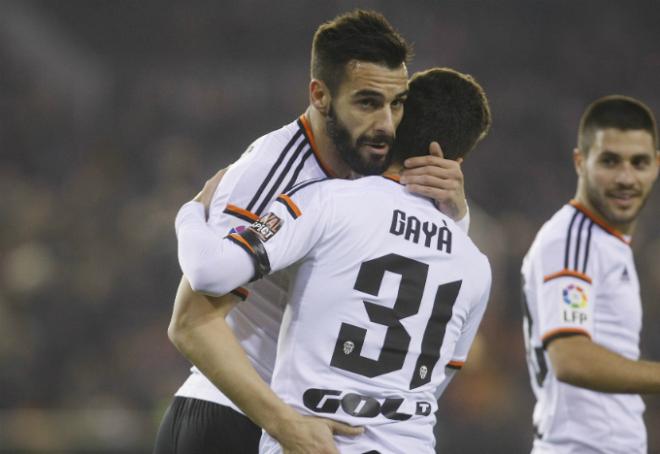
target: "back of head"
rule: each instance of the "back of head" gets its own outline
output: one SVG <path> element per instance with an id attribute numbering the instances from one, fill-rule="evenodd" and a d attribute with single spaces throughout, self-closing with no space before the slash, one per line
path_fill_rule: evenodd
<path id="1" fill-rule="evenodd" d="M 394 160 L 401 162 L 410 157 L 428 154 L 430 142 L 436 141 L 440 144 L 445 158 L 454 160 L 463 157 L 475 147 L 478 142 L 486 136 L 491 124 L 490 110 L 485 93 L 480 85 L 470 76 L 448 68 L 434 68 L 429 70 L 415 74 L 410 81 L 408 97 L 405 103 L 403 119 L 398 129 L 394 149 Z"/>
<path id="2" fill-rule="evenodd" d="M 657 130 L 656 121 L 652 112 L 645 104 L 640 101 L 630 97 L 619 95 L 610 95 L 598 99 L 588 106 L 580 121 L 578 136 L 578 148 L 582 153 L 587 154 L 592 145 L 597 131 L 610 128 L 624 131 L 633 130 L 643 130 L 649 132 L 653 138 L 654 148 L 658 149 Z"/>
<path id="3" fill-rule="evenodd" d="M 311 65 L 311 77 L 323 81 L 333 93 L 340 85 L 343 79 L 347 63 L 354 60 L 383 65 L 391 69 L 397 68 L 401 65 L 408 62 L 412 54 L 411 48 L 403 38 L 381 14 L 373 11 L 357 10 L 338 16 L 334 19 L 321 25 L 317 30 L 313 38 Z"/>

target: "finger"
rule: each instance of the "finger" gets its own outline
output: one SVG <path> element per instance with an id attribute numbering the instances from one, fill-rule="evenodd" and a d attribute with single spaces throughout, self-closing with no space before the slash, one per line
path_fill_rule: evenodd
<path id="1" fill-rule="evenodd" d="M 226 168 L 221 169 L 217 172 L 216 173 L 212 178 L 214 179 L 216 178 L 221 179 L 227 171 L 228 167 L 224 167 Z"/>
<path id="2" fill-rule="evenodd" d="M 430 166 L 425 166 L 411 169 L 407 169 L 402 172 L 401 176 L 407 178 L 426 175 L 438 178 L 455 180 L 459 181 L 463 181 L 463 174 L 458 167 L 449 169 Z"/>
<path id="3" fill-rule="evenodd" d="M 404 162 L 404 166 L 407 168 L 419 167 L 424 166 L 430 166 L 445 167 L 449 168 L 458 167 L 457 161 L 442 158 L 438 156 L 427 155 L 425 156 L 418 156 L 406 159 Z"/>
<path id="4" fill-rule="evenodd" d="M 437 141 L 432 141 L 429 147 L 429 154 L 437 157 L 444 158 L 444 154 L 441 148 L 441 147 Z"/>
<path id="5" fill-rule="evenodd" d="M 364 427 L 357 427 L 346 424 L 336 421 L 328 420 L 330 429 L 332 430 L 333 434 L 337 435 L 341 435 L 354 436 L 361 435 L 364 431 Z"/>
<path id="6" fill-rule="evenodd" d="M 401 177 L 401 183 L 407 186 L 414 184 L 415 185 L 419 185 L 428 186 L 441 189 L 450 190 L 457 190 L 462 186 L 461 181 L 454 178 L 443 178 L 427 175 L 413 175 L 415 176 Z"/>
<path id="7" fill-rule="evenodd" d="M 464 163 L 464 158 L 462 157 L 459 158 L 455 161 L 460 165 L 462 165 L 463 161 Z"/>
<path id="8" fill-rule="evenodd" d="M 452 190 L 441 189 L 434 187 L 423 185 L 413 184 L 411 185 L 407 185 L 406 188 L 409 192 L 420 195 L 439 201 L 451 201 L 456 196 L 456 192 Z"/>

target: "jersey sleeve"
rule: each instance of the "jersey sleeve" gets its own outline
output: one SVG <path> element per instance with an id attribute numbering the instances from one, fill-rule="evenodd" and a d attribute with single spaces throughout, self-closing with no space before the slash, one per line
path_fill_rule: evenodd
<path id="1" fill-rule="evenodd" d="M 467 209 L 466 213 L 463 217 L 462 219 L 455 221 L 455 223 L 464 233 L 469 234 L 470 220 L 471 222 L 470 215 L 469 205 L 466 205 Z"/>
<path id="2" fill-rule="evenodd" d="M 206 222 L 204 210 L 204 206 L 198 202 L 188 202 L 180 209 L 175 222 L 178 246 L 178 257 L 181 268 L 194 291 L 215 296 L 219 296 L 232 292 L 238 287 L 248 282 L 254 274 L 254 265 L 250 257 L 242 249 L 231 242 L 223 238 Z"/>
<path id="3" fill-rule="evenodd" d="M 220 232 L 227 232 L 231 229 L 241 225 L 246 226 L 257 220 L 259 216 L 249 210 L 250 202 L 256 197 L 259 186 L 268 176 L 269 167 L 265 159 L 255 159 L 263 146 L 262 142 L 266 138 L 261 138 L 251 145 L 236 162 L 230 165 L 215 191 L 209 209 L 209 216 L 208 223 Z"/>
<path id="4" fill-rule="evenodd" d="M 250 145 L 237 161 L 230 165 L 215 191 L 209 208 L 208 225 L 222 237 L 234 232 L 243 230 L 260 218 L 253 210 L 257 202 L 268 196 L 267 191 L 263 191 L 264 184 L 268 182 L 269 176 L 274 164 L 274 155 L 271 150 L 277 150 L 282 145 L 275 136 L 265 136 L 258 139 Z M 246 299 L 249 293 L 248 288 L 238 287 L 231 292 L 242 299 Z"/>
<path id="5" fill-rule="evenodd" d="M 304 189 L 286 194 L 281 194 L 270 207 L 270 211 L 263 216 L 242 233 L 233 233 L 227 237 L 248 252 L 254 261 L 257 278 L 267 274 L 281 270 L 304 258 L 320 240 L 332 217 L 330 213 L 331 205 L 322 193 L 322 185 L 314 185 Z"/>
<path id="6" fill-rule="evenodd" d="M 575 255 L 566 245 L 568 240 L 560 237 L 540 244 L 533 264 L 538 267 L 535 283 L 539 331 L 544 348 L 552 341 L 560 337 L 575 335 L 584 335 L 591 338 L 593 333 L 593 320 L 596 292 L 594 278 L 597 273 L 597 262 L 593 245 L 588 243 L 579 248 Z"/>

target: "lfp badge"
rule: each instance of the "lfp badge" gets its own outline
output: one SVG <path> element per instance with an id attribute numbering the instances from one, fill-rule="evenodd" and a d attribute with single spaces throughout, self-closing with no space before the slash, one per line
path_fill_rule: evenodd
<path id="1" fill-rule="evenodd" d="M 588 300 L 586 292 L 578 285 L 574 284 L 570 284 L 562 290 L 562 295 L 564 303 L 568 305 L 573 309 L 582 309 L 586 308 Z"/>

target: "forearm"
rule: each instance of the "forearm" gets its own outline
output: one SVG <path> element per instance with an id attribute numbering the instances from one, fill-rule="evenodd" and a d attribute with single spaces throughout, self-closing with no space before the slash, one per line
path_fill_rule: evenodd
<path id="1" fill-rule="evenodd" d="M 280 429 L 279 425 L 292 421 L 300 415 L 278 398 L 261 378 L 253 367 L 224 318 L 210 321 L 183 333 L 176 345 L 184 356 L 199 369 L 214 385 L 220 389 L 254 422 L 277 439 Z"/>
<path id="2" fill-rule="evenodd" d="M 602 392 L 647 394 L 660 393 L 660 363 L 648 361 L 637 361 L 628 359 L 601 346 L 582 336 L 574 336 L 569 338 L 559 339 L 551 343 L 548 347 L 548 351 L 555 373 L 560 381 L 576 386 Z"/>
<path id="3" fill-rule="evenodd" d="M 184 277 L 180 284 L 168 333 L 172 342 L 185 357 L 202 371 L 205 376 L 221 390 L 258 425 L 277 438 L 282 426 L 299 416 L 296 412 L 278 398 L 256 372 L 224 318 L 237 301 L 231 296 L 212 298 L 194 293 Z"/>

